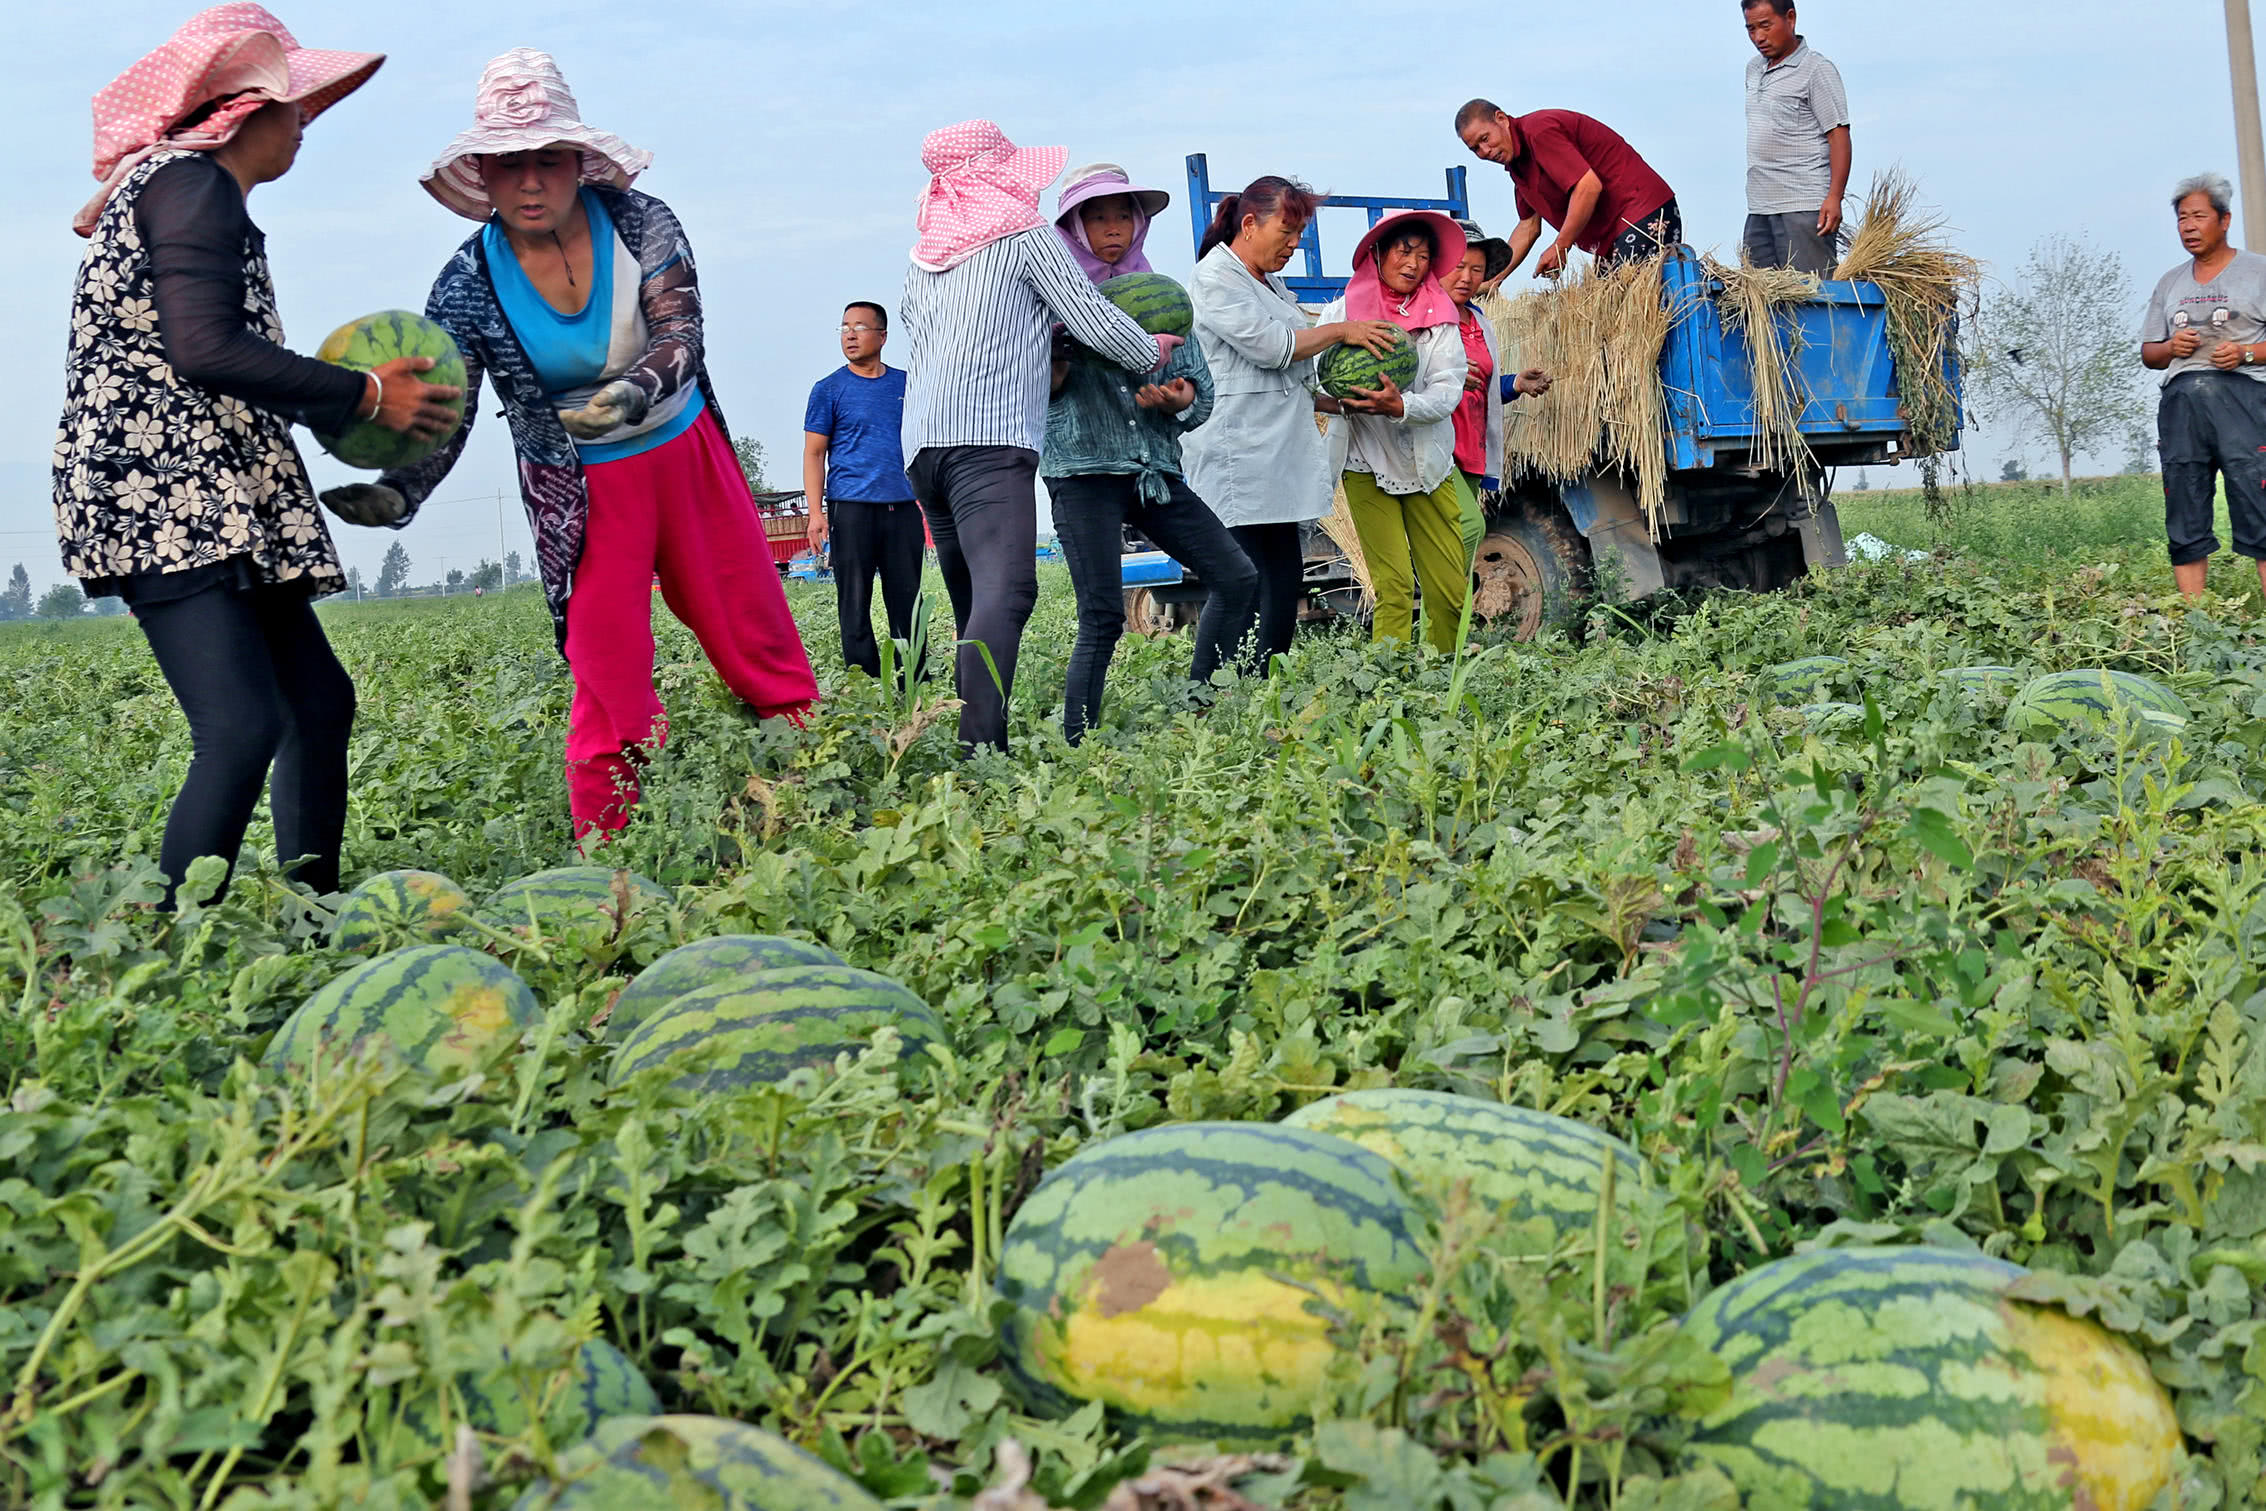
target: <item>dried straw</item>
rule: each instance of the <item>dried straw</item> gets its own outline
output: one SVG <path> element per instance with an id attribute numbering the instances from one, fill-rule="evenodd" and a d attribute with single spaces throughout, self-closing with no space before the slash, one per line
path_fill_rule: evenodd
<path id="1" fill-rule="evenodd" d="M 1899 167 L 1877 175 L 1867 200 L 1865 214 L 1835 275 L 1841 279 L 1873 282 L 1884 291 L 1891 347 L 1916 454 L 1926 456 L 1947 448 L 1957 440 L 1958 400 L 1946 371 L 1954 352 L 1957 320 L 1963 298 L 1971 302 L 1979 287 L 1983 264 L 1949 244 L 1943 215 L 1921 208 L 1917 184 Z"/>
<path id="2" fill-rule="evenodd" d="M 1820 284 L 1815 276 L 1784 268 L 1757 268 L 1743 259 L 1738 267 L 1729 267 L 1710 258 L 1702 261 L 1707 272 L 1724 286 L 1716 302 L 1724 334 L 1742 336 L 1750 354 L 1754 436 L 1749 462 L 1764 469 L 1789 472 L 1807 466 L 1811 457 L 1799 423 L 1809 399 L 1798 379 L 1798 360 L 1802 347 L 1798 330 L 1775 316 L 1779 306 L 1815 297 Z"/>
<path id="3" fill-rule="evenodd" d="M 1364 609 L 1374 607 L 1376 594 L 1344 487 L 1341 480 L 1334 491 L 1332 511 L 1320 521 L 1323 530 L 1347 557 L 1350 569 L 1361 590 L 1361 604 Z M 1328 433 L 1328 416 L 1316 415 L 1317 427 Z"/>

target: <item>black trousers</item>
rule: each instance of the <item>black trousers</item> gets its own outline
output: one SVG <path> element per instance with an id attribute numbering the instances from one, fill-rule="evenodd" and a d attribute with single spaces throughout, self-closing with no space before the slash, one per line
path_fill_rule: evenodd
<path id="1" fill-rule="evenodd" d="M 826 507 L 844 662 L 878 679 L 881 674 L 880 654 L 871 619 L 874 582 L 878 575 L 889 637 L 901 641 L 909 640 L 919 591 L 925 547 L 920 510 L 912 500 L 885 502 L 828 499 Z"/>
<path id="2" fill-rule="evenodd" d="M 1099 719 L 1108 668 L 1124 626 L 1123 531 L 1128 522 L 1184 567 L 1193 570 L 1209 591 L 1198 625 L 1190 676 L 1205 683 L 1249 629 L 1259 574 L 1211 509 L 1178 476 L 1166 479 L 1170 497 L 1162 504 L 1142 500 L 1138 475 L 1100 474 L 1047 479 L 1054 524 L 1071 575 L 1077 602 L 1078 626 L 1065 681 L 1064 733 L 1072 745 Z"/>
<path id="3" fill-rule="evenodd" d="M 1036 604 L 1036 451 L 1010 446 L 966 446 L 920 449 L 907 471 L 928 522 L 957 626 L 956 691 L 963 703 L 958 734 L 964 747 L 1008 748 L 1007 713 L 1022 633 Z"/>
<path id="4" fill-rule="evenodd" d="M 1596 261 L 1597 271 L 1604 272 L 1622 263 L 1656 257 L 1682 241 L 1682 225 L 1678 203 L 1672 196 L 1666 203 L 1638 224 L 1625 227 Z"/>
<path id="5" fill-rule="evenodd" d="M 159 859 L 168 881 L 167 908 L 191 861 L 216 854 L 233 866 L 263 786 L 270 783 L 279 864 L 309 857 L 291 875 L 319 893 L 337 891 L 347 804 L 348 741 L 356 705 L 353 683 L 334 655 L 306 594 L 287 589 L 214 587 L 178 599 L 137 603 L 134 612 L 168 684 L 190 723 L 193 759 L 169 815 Z"/>
<path id="6" fill-rule="evenodd" d="M 2220 546 L 2214 528 L 2216 485 L 2223 475 L 2236 552 L 2266 561 L 2266 383 L 2242 372 L 2185 372 L 2163 389 L 2158 416 L 2160 463 L 2166 503 L 2167 539 L 2171 564 L 2178 566 L 2208 559 Z"/>
<path id="7" fill-rule="evenodd" d="M 1258 573 L 1256 630 L 1245 655 L 1244 674 L 1261 677 L 1269 672 L 1273 657 L 1290 651 L 1304 597 L 1304 524 L 1273 523 L 1233 527 L 1231 534 Z"/>

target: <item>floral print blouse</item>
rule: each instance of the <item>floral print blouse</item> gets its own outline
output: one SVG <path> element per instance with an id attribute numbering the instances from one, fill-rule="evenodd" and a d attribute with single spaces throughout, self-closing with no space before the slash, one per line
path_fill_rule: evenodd
<path id="1" fill-rule="evenodd" d="M 190 152 L 164 152 L 147 159 L 113 194 L 92 236 L 75 283 L 66 371 L 66 398 L 54 451 L 54 506 L 64 568 L 92 594 L 118 593 L 135 579 L 212 569 L 238 581 L 297 585 L 317 594 L 341 589 L 342 569 L 285 416 L 178 377 L 169 363 L 159 326 L 155 264 L 134 210 L 153 175 Z M 243 225 L 243 319 L 252 333 L 279 346 L 284 339 L 262 237 L 246 218 Z"/>

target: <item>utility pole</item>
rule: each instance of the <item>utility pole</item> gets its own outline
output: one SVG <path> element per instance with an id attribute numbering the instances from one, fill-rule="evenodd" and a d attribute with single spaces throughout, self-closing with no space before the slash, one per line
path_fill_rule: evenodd
<path id="1" fill-rule="evenodd" d="M 2239 164 L 2245 250 L 2266 251 L 2266 133 L 2262 133 L 2260 104 L 2249 0 L 2224 0 Z"/>
<path id="2" fill-rule="evenodd" d="M 506 553 L 504 548 L 505 540 L 503 493 L 499 487 L 496 494 L 497 502 L 498 549 L 497 558 L 499 591 L 510 586 L 505 570 Z"/>

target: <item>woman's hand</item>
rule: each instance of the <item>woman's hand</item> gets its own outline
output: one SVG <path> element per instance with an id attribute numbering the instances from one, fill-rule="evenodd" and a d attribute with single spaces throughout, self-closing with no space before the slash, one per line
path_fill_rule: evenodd
<path id="1" fill-rule="evenodd" d="M 1490 375 L 1482 372 L 1477 365 L 1467 364 L 1467 371 L 1463 387 L 1467 393 L 1483 390 L 1490 380 Z"/>
<path id="2" fill-rule="evenodd" d="M 379 400 L 370 420 L 385 429 L 430 441 L 449 434 L 461 420 L 461 411 L 449 402 L 463 398 L 461 387 L 428 383 L 415 375 L 432 369 L 436 363 L 429 357 L 401 357 L 380 364 L 368 374 L 368 380 L 379 388 Z"/>
<path id="3" fill-rule="evenodd" d="M 649 406 L 644 391 L 626 380 L 616 380 L 602 386 L 581 409 L 560 412 L 560 420 L 571 435 L 580 440 L 598 440 L 619 427 L 636 424 L 644 419 Z"/>
<path id="4" fill-rule="evenodd" d="M 336 516 L 347 523 L 367 527 L 385 527 L 398 523 L 409 511 L 403 494 L 384 484 L 356 483 L 332 488 L 320 494 L 320 500 Z"/>
<path id="5" fill-rule="evenodd" d="M 1356 389 L 1341 402 L 1346 410 L 1396 419 L 1405 417 L 1405 405 L 1401 391 L 1389 374 L 1379 373 L 1379 386 L 1371 389 Z"/>
<path id="6" fill-rule="evenodd" d="M 1389 356 L 1397 347 L 1401 334 L 1400 328 L 1388 321 L 1348 321 L 1340 323 L 1338 340 L 1344 344 L 1359 347 L 1379 357 Z"/>
<path id="7" fill-rule="evenodd" d="M 1513 390 L 1516 396 L 1538 396 L 1548 393 L 1554 380 L 1546 371 L 1536 368 L 1521 373 L 1514 379 Z"/>
<path id="8" fill-rule="evenodd" d="M 1195 402 L 1196 392 L 1193 382 L 1185 378 L 1171 380 L 1161 385 L 1145 384 L 1135 394 L 1135 402 L 1141 409 L 1160 410 L 1175 414 L 1185 411 Z"/>

